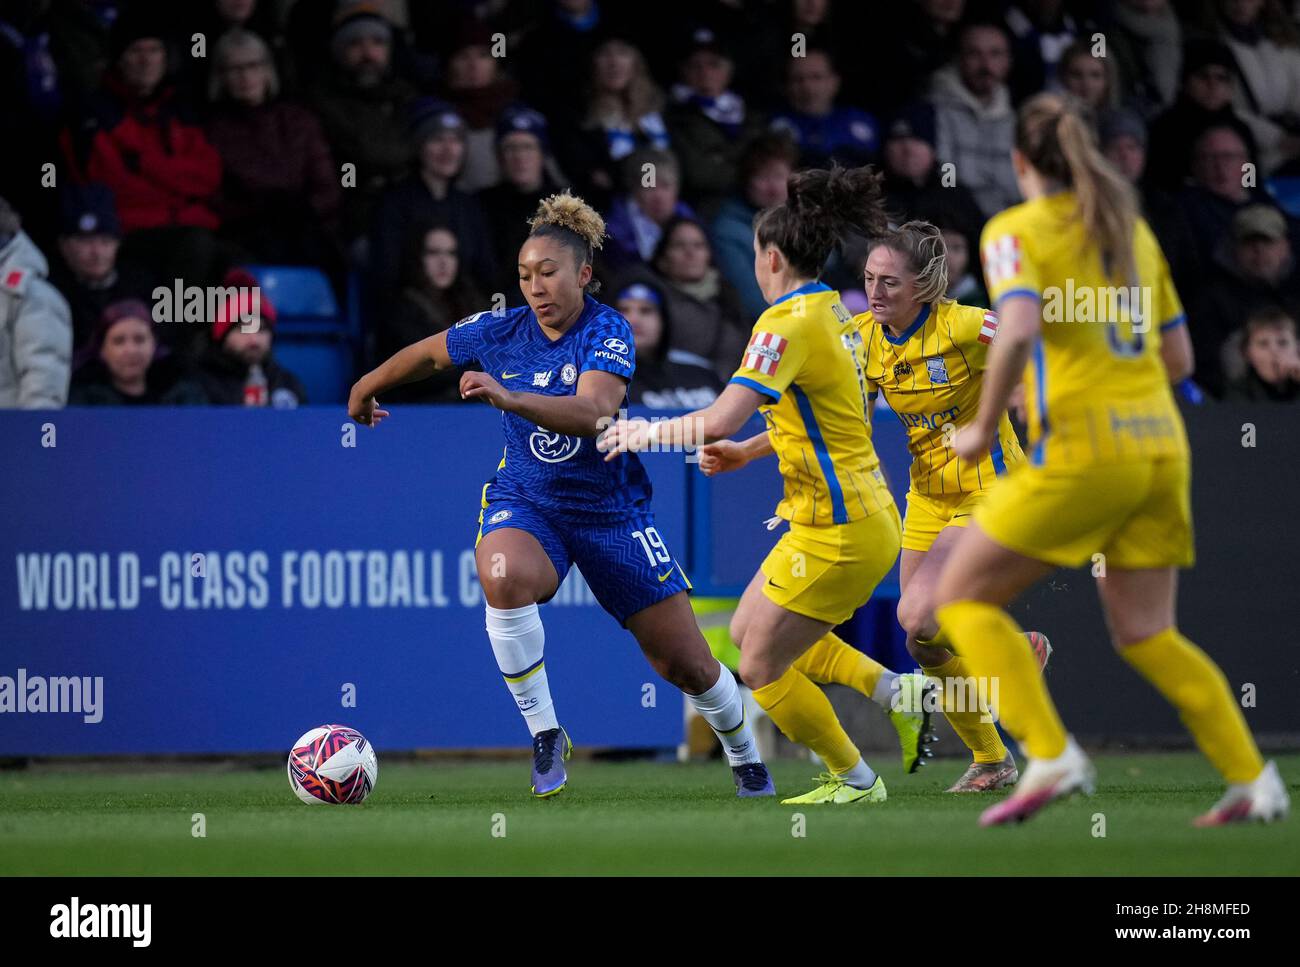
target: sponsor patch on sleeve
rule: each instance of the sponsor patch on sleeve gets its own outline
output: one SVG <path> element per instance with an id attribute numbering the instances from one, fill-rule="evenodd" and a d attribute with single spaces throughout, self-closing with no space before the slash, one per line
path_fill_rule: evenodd
<path id="1" fill-rule="evenodd" d="M 1021 273 L 1022 261 L 1022 252 L 1019 237 L 1012 235 L 1005 235 L 991 240 L 985 244 L 982 253 L 985 270 L 990 286 L 995 288 L 1018 277 Z"/>
<path id="2" fill-rule="evenodd" d="M 787 339 L 774 333 L 760 332 L 754 335 L 746 351 L 744 362 L 745 367 L 769 376 L 775 374 L 788 343 Z"/>
<path id="3" fill-rule="evenodd" d="M 984 314 L 978 336 L 978 341 L 985 344 L 990 344 L 993 342 L 997 332 L 998 320 L 996 313 L 989 311 Z"/>

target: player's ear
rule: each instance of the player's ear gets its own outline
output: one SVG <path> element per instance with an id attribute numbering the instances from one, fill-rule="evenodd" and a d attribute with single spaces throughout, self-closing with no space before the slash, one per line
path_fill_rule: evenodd
<path id="1" fill-rule="evenodd" d="M 592 264 L 588 262 L 584 262 L 580 267 L 578 273 L 578 281 L 579 287 L 585 289 L 587 285 L 591 282 L 593 274 L 593 269 Z"/>

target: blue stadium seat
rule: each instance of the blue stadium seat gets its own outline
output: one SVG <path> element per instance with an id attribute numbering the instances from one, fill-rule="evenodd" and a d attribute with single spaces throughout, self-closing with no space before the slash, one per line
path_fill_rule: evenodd
<path id="1" fill-rule="evenodd" d="M 258 281 L 277 313 L 277 333 L 305 335 L 347 335 L 347 324 L 340 312 L 328 279 L 319 269 L 307 266 L 254 265 L 245 267 Z"/>
<path id="2" fill-rule="evenodd" d="M 1300 178 L 1294 177 L 1283 177 L 1268 180 L 1265 186 L 1268 192 L 1285 212 L 1293 218 L 1300 218 Z"/>
<path id="3" fill-rule="evenodd" d="M 273 355 L 280 364 L 295 374 L 304 384 L 309 404 L 341 404 L 346 402 L 353 375 L 353 359 L 350 344 L 337 336 L 302 336 L 291 334 L 279 334 L 276 339 Z"/>

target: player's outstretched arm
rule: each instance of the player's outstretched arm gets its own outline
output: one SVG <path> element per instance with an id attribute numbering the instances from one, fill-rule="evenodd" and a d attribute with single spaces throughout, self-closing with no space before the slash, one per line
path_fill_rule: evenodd
<path id="1" fill-rule="evenodd" d="M 462 377 L 460 387 L 462 397 L 466 399 L 480 399 L 503 411 L 512 412 L 542 428 L 570 436 L 595 437 L 618 411 L 626 394 L 627 383 L 621 376 L 598 370 L 587 370 L 579 378 L 575 396 L 545 396 L 534 393 L 509 391 L 488 373 L 467 371 Z"/>
<path id="2" fill-rule="evenodd" d="M 351 389 L 348 406 L 349 415 L 360 424 L 374 426 L 381 419 L 389 415 L 387 411 L 378 408 L 376 396 L 400 385 L 426 378 L 438 370 L 451 368 L 453 364 L 447 350 L 445 332 L 436 334 L 404 348 L 358 380 Z"/>
<path id="3" fill-rule="evenodd" d="M 632 420 L 620 419 L 610 426 L 597 442 L 598 448 L 607 454 L 606 461 L 614 459 L 622 452 L 638 452 L 654 447 L 661 450 L 676 450 L 700 446 L 730 437 L 739 431 L 765 400 L 757 391 L 738 383 L 730 383 L 710 406 L 683 416 L 651 423 L 642 419 Z"/>
<path id="4" fill-rule="evenodd" d="M 769 432 L 765 431 L 742 441 L 722 440 L 702 446 L 699 450 L 699 468 L 706 476 L 710 476 L 740 469 L 751 461 L 774 453 Z"/>

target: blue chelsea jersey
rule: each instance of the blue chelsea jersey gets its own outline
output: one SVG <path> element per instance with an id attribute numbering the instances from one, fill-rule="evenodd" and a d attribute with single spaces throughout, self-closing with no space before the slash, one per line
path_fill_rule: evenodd
<path id="1" fill-rule="evenodd" d="M 635 349 L 629 323 L 614 309 L 587 295 L 581 317 L 557 340 L 548 339 L 531 309 L 526 306 L 508 309 L 498 315 L 486 310 L 458 322 L 447 334 L 447 350 L 452 361 L 460 367 L 475 363 L 509 390 L 553 396 L 574 396 L 580 374 L 589 370 L 610 372 L 630 381 L 635 369 Z M 606 464 L 592 437 L 569 436 L 544 429 L 513 413 L 501 413 L 506 439 L 504 460 L 484 494 L 488 502 L 507 497 L 528 500 L 544 510 L 589 519 L 618 519 L 647 509 L 652 491 L 649 480 L 636 454 L 627 454 Z"/>

